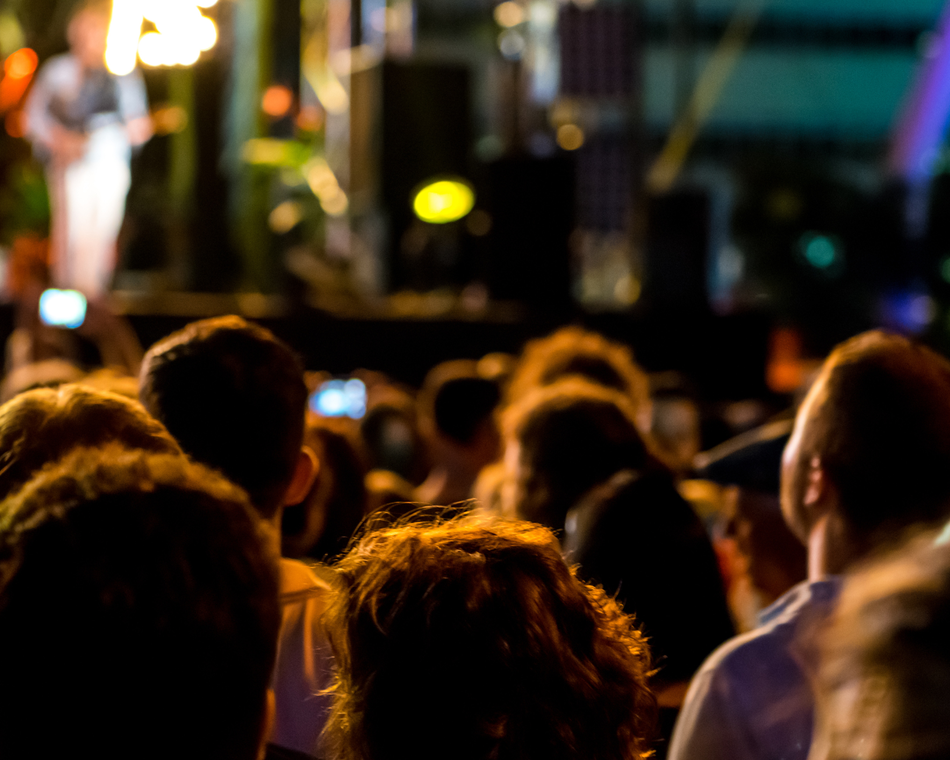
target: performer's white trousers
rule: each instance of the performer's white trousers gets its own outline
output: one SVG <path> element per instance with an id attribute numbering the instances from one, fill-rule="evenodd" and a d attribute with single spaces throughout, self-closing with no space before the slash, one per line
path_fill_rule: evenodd
<path id="1" fill-rule="evenodd" d="M 51 207 L 51 266 L 54 287 L 79 289 L 88 297 L 98 297 L 108 289 L 116 262 L 116 242 L 123 219 L 130 180 L 128 145 L 122 127 L 115 125 L 97 130 L 91 134 L 85 156 L 65 166 L 52 165 L 47 172 Z"/>

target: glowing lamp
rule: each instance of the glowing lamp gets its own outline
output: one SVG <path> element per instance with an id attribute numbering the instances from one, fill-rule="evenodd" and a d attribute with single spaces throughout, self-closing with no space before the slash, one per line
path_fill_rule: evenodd
<path id="1" fill-rule="evenodd" d="M 415 213 L 420 220 L 437 225 L 456 221 L 466 216 L 473 209 L 475 202 L 475 193 L 468 183 L 460 179 L 442 179 L 425 184 L 415 192 L 412 204 Z"/>

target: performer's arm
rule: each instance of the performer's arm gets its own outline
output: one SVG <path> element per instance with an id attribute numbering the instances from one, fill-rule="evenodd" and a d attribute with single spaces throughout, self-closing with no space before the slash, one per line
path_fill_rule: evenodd
<path id="1" fill-rule="evenodd" d="M 85 149 L 86 138 L 84 134 L 67 129 L 52 116 L 50 108 L 56 85 L 55 77 L 65 75 L 66 71 L 59 71 L 55 63 L 51 62 L 41 69 L 27 99 L 25 110 L 27 125 L 27 136 L 37 149 L 52 157 L 54 161 L 70 162 L 80 157 Z"/>

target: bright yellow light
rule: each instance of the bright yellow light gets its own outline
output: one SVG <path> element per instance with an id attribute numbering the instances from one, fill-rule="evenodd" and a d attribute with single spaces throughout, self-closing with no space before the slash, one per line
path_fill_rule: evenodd
<path id="1" fill-rule="evenodd" d="M 203 51 L 209 50 L 217 43 L 218 31 L 213 20 L 202 15 L 200 9 L 213 5 L 216 0 L 196 2 L 196 0 L 136 0 L 140 5 L 143 18 L 154 23 L 158 33 L 151 32 L 144 34 L 138 45 L 139 56 L 145 65 L 160 66 L 191 65 L 197 61 Z"/>
<path id="2" fill-rule="evenodd" d="M 109 71 L 117 75 L 129 74 L 134 68 L 143 18 L 143 0 L 113 0 L 113 6 L 108 33 L 105 62 Z"/>
<path id="3" fill-rule="evenodd" d="M 495 21 L 501 26 L 508 28 L 519 25 L 525 21 L 525 12 L 523 7 L 519 4 L 511 0 L 508 0 L 495 7 L 494 14 Z"/>
<path id="4" fill-rule="evenodd" d="M 218 37 L 218 32 L 214 21 L 207 17 L 201 16 L 196 33 L 197 42 L 201 51 L 208 51 L 216 44 Z"/>
<path id="5" fill-rule="evenodd" d="M 138 54 L 143 63 L 149 66 L 155 67 L 163 65 L 165 60 L 165 38 L 161 35 L 155 32 L 148 32 L 139 41 Z"/>
<path id="6" fill-rule="evenodd" d="M 577 150 L 583 145 L 585 137 L 584 133 L 581 128 L 574 124 L 564 124 L 557 129 L 556 139 L 558 144 L 562 149 L 570 151 Z"/>
<path id="7" fill-rule="evenodd" d="M 453 222 L 466 216 L 474 207 L 475 195 L 469 184 L 461 180 L 449 179 L 444 179 L 429 183 L 417 191 L 413 200 L 413 210 L 422 221 L 438 224 Z"/>

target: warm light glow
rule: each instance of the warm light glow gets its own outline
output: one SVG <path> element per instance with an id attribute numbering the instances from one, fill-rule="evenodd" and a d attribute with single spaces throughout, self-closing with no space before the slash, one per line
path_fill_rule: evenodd
<path id="1" fill-rule="evenodd" d="M 268 222 L 270 229 L 277 234 L 285 234 L 295 227 L 303 219 L 303 210 L 300 203 L 291 199 L 280 204 L 273 209 L 269 215 Z"/>
<path id="2" fill-rule="evenodd" d="M 143 19 L 143 0 L 113 0 L 113 8 L 108 32 L 105 62 L 109 71 L 117 75 L 126 75 L 134 69 Z"/>
<path id="3" fill-rule="evenodd" d="M 283 85 L 272 85 L 265 90 L 262 98 L 261 107 L 265 114 L 273 118 L 280 118 L 286 115 L 290 110 L 293 104 L 294 98 L 293 92 L 287 87 Z"/>
<path id="4" fill-rule="evenodd" d="M 451 179 L 444 179 L 427 184 L 417 191 L 413 200 L 413 209 L 419 219 L 426 222 L 438 224 L 453 222 L 465 217 L 474 207 L 475 199 L 475 193 L 466 181 Z"/>
<path id="5" fill-rule="evenodd" d="M 498 5 L 494 11 L 494 20 L 501 26 L 508 28 L 516 26 L 524 22 L 526 17 L 524 8 L 516 2 L 509 0 Z"/>
<path id="6" fill-rule="evenodd" d="M 127 74 L 134 68 L 136 53 L 144 64 L 155 67 L 162 66 L 190 65 L 196 62 L 203 51 L 209 50 L 217 43 L 218 31 L 213 20 L 202 15 L 200 8 L 213 6 L 217 0 L 114 0 L 106 53 L 106 65 L 114 74 Z M 158 32 L 148 32 L 140 37 L 143 20 L 152 21 Z"/>
<path id="7" fill-rule="evenodd" d="M 320 197 L 320 204 L 325 213 L 331 216 L 339 216 L 345 213 L 348 209 L 348 199 L 343 190 L 337 187 L 335 192 L 325 197 Z"/>
<path id="8" fill-rule="evenodd" d="M 37 55 L 31 48 L 22 48 L 9 55 L 4 64 L 4 71 L 7 76 L 19 79 L 30 77 L 36 69 L 38 61 Z"/>
<path id="9" fill-rule="evenodd" d="M 168 106 L 155 109 L 151 115 L 154 133 L 158 135 L 164 135 L 183 132 L 188 124 L 188 115 L 184 108 L 177 106 Z"/>
<path id="10" fill-rule="evenodd" d="M 25 136 L 25 115 L 20 109 L 7 114 L 4 120 L 5 129 L 9 136 L 16 138 L 21 138 Z"/>
<path id="11" fill-rule="evenodd" d="M 570 151 L 577 150 L 583 145 L 585 137 L 581 128 L 574 124 L 564 124 L 558 128 L 556 139 L 558 144 L 562 149 Z"/>

